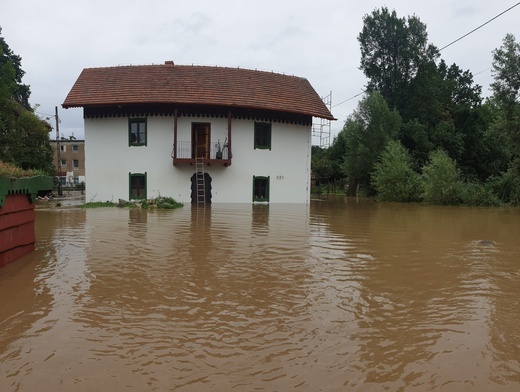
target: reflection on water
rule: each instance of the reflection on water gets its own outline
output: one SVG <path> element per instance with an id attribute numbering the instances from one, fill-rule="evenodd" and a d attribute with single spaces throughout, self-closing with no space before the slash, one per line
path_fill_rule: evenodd
<path id="1" fill-rule="evenodd" d="M 202 210 L 187 206 L 175 211 L 149 211 L 121 209 L 37 210 L 37 250 L 20 261 L 0 269 L 0 294 L 4 300 L 0 309 L 0 391 L 180 390 L 184 391 L 275 390 L 337 391 L 342 390 L 382 390 L 511 391 L 520 389 L 520 318 L 519 209 L 479 209 L 357 202 L 338 198 L 304 205 L 216 205 Z"/>

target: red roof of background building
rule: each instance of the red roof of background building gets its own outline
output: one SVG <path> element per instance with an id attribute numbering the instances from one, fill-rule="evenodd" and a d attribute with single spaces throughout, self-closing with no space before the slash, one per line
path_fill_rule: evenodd
<path id="1" fill-rule="evenodd" d="M 308 81 L 304 78 L 269 72 L 235 68 L 199 66 L 174 65 L 170 61 L 162 65 L 125 66 L 98 68 L 87 68 L 83 70 L 62 105 L 65 108 L 106 106 L 136 104 L 168 104 L 213 105 L 278 111 L 301 114 L 327 119 L 334 120 L 332 114 Z"/>

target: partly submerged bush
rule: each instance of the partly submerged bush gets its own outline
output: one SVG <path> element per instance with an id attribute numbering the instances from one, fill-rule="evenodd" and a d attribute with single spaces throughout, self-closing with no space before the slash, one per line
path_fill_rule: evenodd
<path id="1" fill-rule="evenodd" d="M 492 187 L 495 193 L 502 202 L 514 206 L 520 206 L 520 158 L 511 164 L 510 168 L 499 177 L 492 179 Z"/>
<path id="2" fill-rule="evenodd" d="M 401 202 L 411 202 L 418 201 L 420 196 L 420 176 L 412 168 L 412 160 L 410 155 L 404 146 L 398 141 L 392 140 L 387 145 L 382 154 L 380 162 L 376 163 L 374 171 L 372 175 L 372 184 L 377 193 L 378 199 L 382 201 Z"/>
<path id="3" fill-rule="evenodd" d="M 451 205 L 457 205 L 461 203 L 462 199 L 462 183 L 460 179 L 459 171 L 454 160 L 449 157 L 445 151 L 441 150 L 436 150 L 431 153 L 429 163 L 423 167 L 422 182 L 423 193 L 422 198 L 424 202 L 432 204 Z"/>
<path id="4" fill-rule="evenodd" d="M 172 198 L 170 197 L 159 197 L 152 199 L 148 200 L 143 204 L 145 205 L 149 208 L 166 209 L 173 209 L 178 208 L 183 206 L 183 203 L 178 202 Z"/>
<path id="5" fill-rule="evenodd" d="M 104 202 L 92 202 L 86 203 L 81 206 L 84 208 L 114 207 L 121 207 L 151 209 L 173 209 L 178 208 L 183 206 L 183 203 L 177 202 L 173 198 L 169 197 L 159 197 L 151 199 L 145 200 L 141 200 L 127 201 L 120 199 L 118 203 L 108 201 Z"/>
<path id="6" fill-rule="evenodd" d="M 464 205 L 471 206 L 499 206 L 503 204 L 493 191 L 491 183 L 486 184 L 482 184 L 477 182 L 467 182 L 462 185 L 461 190 L 461 200 Z"/>

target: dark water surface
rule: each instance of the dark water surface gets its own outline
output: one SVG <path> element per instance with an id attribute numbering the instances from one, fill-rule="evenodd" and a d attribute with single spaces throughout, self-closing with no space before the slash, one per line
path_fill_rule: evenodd
<path id="1" fill-rule="evenodd" d="M 187 206 L 175 211 L 148 211 L 121 209 L 92 209 L 37 210 L 37 251 L 0 270 L 0 391 L 497 391 L 520 391 L 520 209 L 456 208 L 359 202 L 338 198 L 304 205 L 215 205 L 202 211 Z"/>

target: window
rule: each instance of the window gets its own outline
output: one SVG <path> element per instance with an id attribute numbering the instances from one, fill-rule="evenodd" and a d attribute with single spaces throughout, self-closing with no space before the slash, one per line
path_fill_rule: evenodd
<path id="1" fill-rule="evenodd" d="M 66 152 L 66 146 L 64 145 L 60 145 L 60 151 L 62 152 Z"/>
<path id="2" fill-rule="evenodd" d="M 145 172 L 144 174 L 140 173 L 129 173 L 129 199 L 146 199 L 146 181 L 147 173 Z"/>
<path id="3" fill-rule="evenodd" d="M 147 134 L 146 119 L 142 118 L 137 118 L 133 119 L 129 119 L 129 146 L 146 146 L 147 142 L 146 138 Z"/>
<path id="4" fill-rule="evenodd" d="M 67 163 L 66 159 L 62 159 L 60 165 L 60 166 L 64 166 L 64 168 L 67 164 Z"/>
<path id="5" fill-rule="evenodd" d="M 79 168 L 79 160 L 75 160 L 77 159 L 73 160 L 73 168 Z"/>
<path id="6" fill-rule="evenodd" d="M 79 150 L 79 146 L 77 145 L 73 145 L 72 147 L 72 151 L 74 152 L 78 152 Z"/>
<path id="7" fill-rule="evenodd" d="M 259 122 L 255 122 L 254 135 L 254 149 L 267 149 L 271 150 L 271 123 Z"/>
<path id="8" fill-rule="evenodd" d="M 267 177 L 253 176 L 253 201 L 269 201 L 269 176 Z"/>

